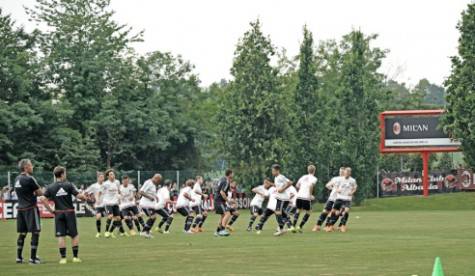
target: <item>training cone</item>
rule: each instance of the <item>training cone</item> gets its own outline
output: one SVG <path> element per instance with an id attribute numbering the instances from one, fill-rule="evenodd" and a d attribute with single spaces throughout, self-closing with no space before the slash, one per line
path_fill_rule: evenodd
<path id="1" fill-rule="evenodd" d="M 440 257 L 436 257 L 434 264 L 432 275 L 433 276 L 444 276 L 444 272 L 443 271 L 441 262 Z"/>

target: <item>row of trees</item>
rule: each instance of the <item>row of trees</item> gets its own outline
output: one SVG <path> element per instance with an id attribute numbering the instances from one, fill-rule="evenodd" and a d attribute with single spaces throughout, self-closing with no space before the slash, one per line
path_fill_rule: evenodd
<path id="1" fill-rule="evenodd" d="M 26 11 L 39 28 L 30 34 L 16 26 L 10 16 L 0 13 L 0 128 L 0 166 L 11 167 L 19 158 L 32 157 L 44 170 L 60 164 L 79 170 L 113 167 L 119 169 L 181 169 L 192 168 L 202 170 L 221 168 L 225 164 L 234 168 L 243 185 L 254 185 L 267 175 L 271 164 L 277 162 L 282 164 L 287 175 L 294 178 L 305 172 L 306 164 L 313 163 L 318 166 L 318 175 L 322 182 L 335 174 L 340 166 L 352 166 L 360 186 L 358 199 L 371 194 L 378 166 L 390 170 L 399 170 L 400 156 L 380 156 L 377 147 L 379 134 L 377 116 L 381 110 L 439 108 L 445 106 L 444 89 L 423 79 L 412 90 L 380 73 L 380 66 L 388 51 L 371 45 L 377 37 L 355 30 L 338 40 L 316 42 L 312 32 L 305 27 L 298 57 L 289 57 L 284 50 L 279 50 L 262 31 L 260 22 L 255 20 L 237 43 L 231 70 L 232 79 L 219 81 L 207 87 L 200 87 L 192 64 L 173 54 L 156 51 L 143 56 L 136 53 L 130 45 L 141 41 L 142 35 L 113 20 L 108 0 L 38 0 L 37 6 Z M 420 156 L 405 156 L 406 168 L 420 169 Z M 447 166 L 448 155 L 442 155 L 433 164 Z M 455 115 L 450 115 L 448 129 L 458 122 Z M 457 97 L 449 98 L 450 111 L 457 109 L 452 101 Z M 449 91 L 454 90 L 455 76 L 449 82 Z"/>

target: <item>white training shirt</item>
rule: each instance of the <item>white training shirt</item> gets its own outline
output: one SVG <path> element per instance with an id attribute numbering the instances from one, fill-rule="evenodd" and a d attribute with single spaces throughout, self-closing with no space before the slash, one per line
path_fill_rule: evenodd
<path id="1" fill-rule="evenodd" d="M 85 190 L 86 194 L 93 194 L 95 199 L 94 206 L 96 208 L 100 208 L 104 207 L 103 198 L 103 185 L 98 183 L 95 183 L 91 185 Z"/>
<path id="2" fill-rule="evenodd" d="M 119 205 L 119 200 L 120 196 L 119 191 L 120 182 L 117 180 L 113 180 L 115 181 L 111 182 L 108 180 L 103 183 L 103 194 L 104 194 L 103 198 L 103 202 L 105 206 L 110 206 Z"/>
<path id="3" fill-rule="evenodd" d="M 191 197 L 192 188 L 187 186 L 183 188 L 180 191 L 177 201 L 176 208 L 188 207 L 190 204 L 190 200 L 184 196 L 187 194 Z"/>
<path id="4" fill-rule="evenodd" d="M 289 180 L 283 175 L 279 174 L 279 175 L 275 177 L 274 184 L 275 182 L 276 191 L 281 188 L 285 186 Z M 277 193 L 276 198 L 282 201 L 288 201 L 289 199 L 289 195 L 286 190 L 281 193 Z"/>
<path id="5" fill-rule="evenodd" d="M 266 196 L 263 196 L 259 194 L 256 193 L 252 200 L 251 201 L 250 206 L 255 206 L 261 208 L 262 208 L 262 205 L 265 199 L 265 197 L 269 196 L 269 191 L 263 186 L 265 185 L 260 185 L 253 189 L 257 189 L 257 191 L 265 195 Z"/>
<path id="6" fill-rule="evenodd" d="M 337 194 L 336 189 L 336 187 L 339 181 L 342 176 L 336 176 L 331 179 L 327 185 L 329 186 L 327 187 L 331 189 L 331 192 L 329 196 L 328 201 L 333 201 L 333 203 L 336 199 Z"/>
<path id="7" fill-rule="evenodd" d="M 157 191 L 156 186 L 150 178 L 149 180 L 145 181 L 145 182 L 140 189 L 140 193 L 141 192 L 153 197 L 153 201 L 144 196 L 142 196 L 139 203 L 140 207 L 148 209 L 153 208 L 151 209 L 155 208 L 156 203 L 156 193 Z"/>
<path id="8" fill-rule="evenodd" d="M 310 174 L 308 174 L 303 176 L 298 180 L 297 184 L 299 187 L 298 193 L 297 194 L 297 198 L 306 200 L 310 200 L 312 199 L 312 195 L 310 192 L 311 188 L 317 183 L 317 179 L 314 175 Z"/>
<path id="9" fill-rule="evenodd" d="M 124 185 L 120 185 L 119 189 L 121 197 L 120 198 L 120 204 L 119 206 L 121 210 L 130 207 L 135 206 L 135 195 L 136 189 L 133 184 L 128 184 L 126 188 Z"/>
<path id="10" fill-rule="evenodd" d="M 337 185 L 337 189 L 341 191 L 337 192 L 337 196 L 336 198 L 341 200 L 350 201 L 352 200 L 352 196 L 351 194 L 352 190 L 357 188 L 356 180 L 351 177 L 347 178 L 344 177 L 340 178 Z"/>
<path id="11" fill-rule="evenodd" d="M 269 199 L 267 205 L 267 209 L 274 211 L 276 210 L 277 200 L 276 198 L 277 194 L 275 186 L 268 189 L 269 195 Z"/>
<path id="12" fill-rule="evenodd" d="M 166 203 L 170 200 L 170 192 L 167 186 L 164 186 L 157 190 L 158 203 L 156 205 L 156 209 L 158 210 L 163 209 L 166 207 Z"/>
<path id="13" fill-rule="evenodd" d="M 194 202 L 190 202 L 190 207 L 193 207 L 201 205 L 202 201 L 202 197 L 201 193 L 202 193 L 201 185 L 197 182 L 196 181 L 191 192 L 191 197 L 195 200 Z"/>
<path id="14" fill-rule="evenodd" d="M 289 203 L 291 207 L 296 207 L 297 193 L 298 193 L 295 187 L 292 184 L 286 191 L 289 197 L 290 202 Z"/>

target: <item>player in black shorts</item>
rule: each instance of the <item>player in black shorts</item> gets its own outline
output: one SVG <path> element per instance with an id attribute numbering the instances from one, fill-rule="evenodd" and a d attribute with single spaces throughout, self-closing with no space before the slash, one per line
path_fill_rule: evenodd
<path id="1" fill-rule="evenodd" d="M 56 182 L 48 186 L 42 198 L 42 201 L 45 207 L 55 215 L 55 234 L 58 239 L 59 250 L 61 258 L 59 264 L 67 264 L 66 254 L 65 237 L 67 235 L 71 237 L 72 241 L 73 263 L 79 263 L 82 261 L 78 258 L 79 236 L 77 229 L 77 224 L 75 210 L 72 197 L 75 196 L 77 199 L 86 200 L 85 196 L 77 190 L 76 186 L 66 180 L 66 169 L 60 166 L 54 167 L 54 175 L 56 179 Z M 49 206 L 48 199 L 53 200 L 55 205 L 54 209 Z"/>
<path id="2" fill-rule="evenodd" d="M 231 217 L 227 225 L 226 224 L 226 229 L 231 232 L 234 232 L 234 228 L 232 226 L 236 221 L 239 218 L 240 214 L 238 210 L 238 206 L 236 196 L 237 187 L 237 183 L 236 181 L 232 181 L 230 186 L 231 192 L 227 194 L 231 195 L 228 197 L 229 201 L 228 206 Z"/>
<path id="3" fill-rule="evenodd" d="M 225 228 L 228 222 L 231 215 L 227 206 L 228 197 L 227 197 L 233 177 L 233 172 L 231 169 L 227 169 L 225 173 L 225 177 L 223 177 L 219 180 L 218 185 L 215 192 L 214 201 L 214 205 L 216 213 L 220 215 L 219 223 L 216 231 L 214 236 L 229 236 L 229 232 Z"/>
<path id="4" fill-rule="evenodd" d="M 40 260 L 37 256 L 37 251 L 39 240 L 39 236 L 41 229 L 39 210 L 37 206 L 37 196 L 41 196 L 42 194 L 41 188 L 36 181 L 31 175 L 33 172 L 33 165 L 29 159 L 22 159 L 19 163 L 19 169 L 22 173 L 16 177 L 14 187 L 18 198 L 17 213 L 17 231 L 18 235 L 17 244 L 17 254 L 16 263 L 23 263 L 23 259 L 22 254 L 24 243 L 27 233 L 31 233 L 31 247 L 30 264 L 41 264 Z"/>

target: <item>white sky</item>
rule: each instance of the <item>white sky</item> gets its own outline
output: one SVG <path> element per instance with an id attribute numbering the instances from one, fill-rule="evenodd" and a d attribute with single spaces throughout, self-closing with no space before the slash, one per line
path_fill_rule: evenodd
<path id="1" fill-rule="evenodd" d="M 160 0 L 112 0 L 112 9 L 116 11 L 116 20 L 137 30 L 145 30 L 143 43 L 135 45 L 136 50 L 141 53 L 157 50 L 180 54 L 195 65 L 203 85 L 207 85 L 222 78 L 231 78 L 229 74 L 235 47 L 238 40 L 249 27 L 248 23 L 257 18 L 261 20 L 264 32 L 270 36 L 275 46 L 287 48 L 287 53 L 292 56 L 297 54 L 302 35 L 302 25 L 307 24 L 317 40 L 338 39 L 355 28 L 359 28 L 366 33 L 376 33 L 380 36 L 374 45 L 390 50 L 381 71 L 390 77 L 414 86 L 421 77 L 440 85 L 450 72 L 450 62 L 449 57 L 456 54 L 458 33 L 455 27 L 460 18 L 460 14 L 471 0 L 335 0 L 331 1 L 317 0 L 177 0 L 170 1 Z M 0 7 L 28 29 L 34 28 L 33 23 L 28 22 L 23 6 L 34 6 L 35 0 L 0 0 Z"/>

